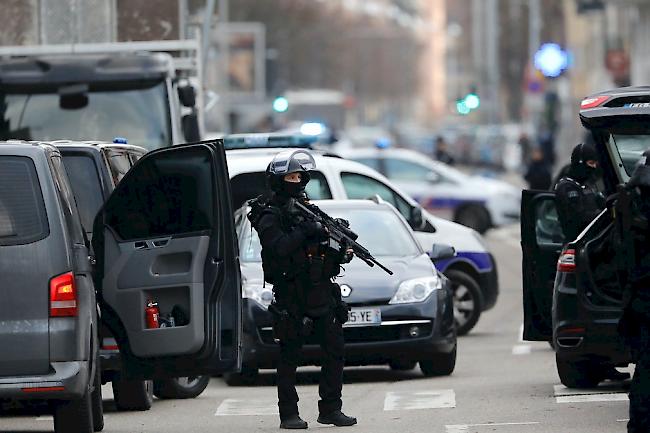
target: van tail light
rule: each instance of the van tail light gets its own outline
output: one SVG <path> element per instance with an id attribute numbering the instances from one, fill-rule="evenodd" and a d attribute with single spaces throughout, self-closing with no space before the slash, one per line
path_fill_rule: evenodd
<path id="1" fill-rule="evenodd" d="M 78 303 L 77 294 L 74 276 L 72 272 L 69 272 L 53 278 L 50 282 L 50 317 L 76 317 L 78 314 Z"/>
<path id="2" fill-rule="evenodd" d="M 575 249 L 567 249 L 563 251 L 558 260 L 557 267 L 557 272 L 575 272 L 576 268 L 575 257 Z"/>

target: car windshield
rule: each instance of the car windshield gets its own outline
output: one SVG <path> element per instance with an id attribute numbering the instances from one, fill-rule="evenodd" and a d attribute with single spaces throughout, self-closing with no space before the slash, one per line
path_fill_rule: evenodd
<path id="1" fill-rule="evenodd" d="M 171 135 L 166 82 L 157 81 L 153 82 L 123 85 L 119 89 L 112 86 L 91 87 L 87 94 L 88 100 L 82 107 L 62 108 L 57 88 L 38 91 L 0 87 L 0 139 L 51 140 L 65 139 L 76 140 L 98 140 L 111 142 L 115 136 L 127 137 L 129 143 L 144 147 L 150 150 L 171 145 Z"/>
<path id="2" fill-rule="evenodd" d="M 650 149 L 650 135 L 645 134 L 641 135 L 638 134 L 632 135 L 617 133 L 610 134 L 610 140 L 618 151 L 625 170 L 629 177 L 631 176 L 637 163 L 641 157 L 642 153 Z"/>
<path id="3" fill-rule="evenodd" d="M 376 257 L 408 257 L 420 254 L 420 250 L 407 228 L 397 215 L 389 209 L 329 209 L 322 207 L 324 211 L 334 218 L 344 218 L 350 222 L 350 228 L 359 236 L 357 241 L 367 249 Z M 241 233 L 240 241 L 241 258 L 243 262 L 261 262 L 261 248 L 259 238 L 255 230 L 246 225 L 245 233 Z M 378 237 L 378 233 L 383 234 Z"/>

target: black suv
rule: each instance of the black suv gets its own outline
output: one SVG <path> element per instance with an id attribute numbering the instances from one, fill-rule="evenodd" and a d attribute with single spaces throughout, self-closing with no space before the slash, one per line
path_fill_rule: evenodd
<path id="1" fill-rule="evenodd" d="M 0 287 L 0 347 L 12 347 L 0 358 L 0 401 L 31 400 L 48 402 L 53 410 L 55 432 L 88 432 L 102 430 L 99 346 L 98 328 L 104 324 L 115 338 L 121 352 L 121 380 L 165 379 L 173 376 L 228 372 L 240 367 L 241 292 L 240 277 L 225 155 L 220 142 L 195 143 L 158 150 L 143 156 L 123 178 L 94 218 L 92 258 L 70 182 L 59 150 L 52 143 L 12 141 L 0 143 L 0 273 L 3 283 Z M 162 316 L 178 306 L 188 313 L 189 322 L 171 327 L 147 328 L 145 309 L 149 299 L 157 299 Z"/>
<path id="2" fill-rule="evenodd" d="M 75 198 L 82 224 L 89 239 L 92 240 L 92 227 L 94 217 L 116 186 L 129 170 L 147 151 L 143 148 L 122 143 L 56 141 L 55 144 L 62 156 Z M 152 381 L 124 380 L 120 377 L 121 364 L 117 342 L 106 326 L 99 326 L 100 347 L 99 354 L 101 361 L 102 383 L 111 382 L 116 406 L 119 410 L 148 410 L 151 406 L 154 394 L 160 398 L 193 398 L 201 394 L 208 384 L 210 376 L 185 377 Z"/>
<path id="3" fill-rule="evenodd" d="M 550 341 L 555 348 L 558 373 L 563 384 L 569 387 L 593 387 L 605 378 L 605 373 L 613 366 L 627 366 L 631 360 L 631 355 L 616 331 L 622 308 L 622 293 L 616 256 L 622 252 L 615 250 L 613 240 L 614 225 L 611 208 L 603 210 L 575 240 L 563 238 L 557 215 L 553 192 L 524 191 L 522 201 L 522 219 L 521 226 L 523 257 L 524 321 L 524 339 L 538 341 Z M 650 87 L 629 87 L 601 93 L 585 99 L 581 105 L 580 117 L 583 124 L 593 135 L 603 173 L 602 186 L 606 195 L 615 193 L 618 185 L 628 181 L 643 152 L 650 148 Z"/>

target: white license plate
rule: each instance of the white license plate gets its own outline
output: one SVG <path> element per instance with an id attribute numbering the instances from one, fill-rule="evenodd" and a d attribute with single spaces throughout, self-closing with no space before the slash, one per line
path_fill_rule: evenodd
<path id="1" fill-rule="evenodd" d="M 353 308 L 349 313 L 349 317 L 348 322 L 344 324 L 345 327 L 366 326 L 379 326 L 381 323 L 381 310 L 378 308 L 360 309 L 362 308 Z"/>

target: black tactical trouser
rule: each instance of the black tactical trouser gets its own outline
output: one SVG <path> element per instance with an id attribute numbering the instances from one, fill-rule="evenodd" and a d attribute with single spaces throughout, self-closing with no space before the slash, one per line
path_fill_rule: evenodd
<path id="1" fill-rule="evenodd" d="M 633 377 L 629 394 L 630 408 L 630 420 L 628 424 L 628 433 L 646 433 L 650 424 L 650 323 L 645 322 L 639 324 L 639 333 L 638 338 L 634 338 L 634 349 L 636 361 L 635 373 Z"/>
<path id="2" fill-rule="evenodd" d="M 342 406 L 341 396 L 342 386 L 342 378 L 344 363 L 344 340 L 342 326 L 339 321 L 334 319 L 333 312 L 314 320 L 313 334 L 324 352 L 322 363 L 319 390 L 320 400 L 318 404 L 320 414 L 328 414 L 336 410 L 340 410 Z M 280 341 L 281 356 L 277 371 L 278 394 L 280 418 L 285 419 L 291 415 L 298 414 L 298 403 L 299 399 L 295 388 L 296 378 L 296 368 L 300 364 L 301 352 L 305 337 L 297 336 L 298 337 Z"/>

